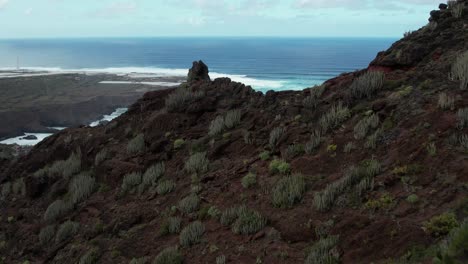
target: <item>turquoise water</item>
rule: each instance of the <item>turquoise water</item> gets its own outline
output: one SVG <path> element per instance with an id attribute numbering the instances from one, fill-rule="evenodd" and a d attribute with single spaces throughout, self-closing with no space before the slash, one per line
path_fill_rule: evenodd
<path id="1" fill-rule="evenodd" d="M 185 76 L 192 61 L 201 59 L 209 66 L 212 78 L 226 76 L 253 86 L 256 89 L 263 91 L 270 90 L 298 90 L 318 84 L 339 74 L 365 68 L 378 52 L 387 49 L 396 39 L 373 38 L 111 38 L 107 39 L 54 39 L 0 40 L 0 68 L 16 68 L 18 57 L 20 66 L 25 69 L 58 71 L 63 70 L 87 70 L 120 73 L 141 73 L 153 76 L 164 76 L 168 75 Z"/>

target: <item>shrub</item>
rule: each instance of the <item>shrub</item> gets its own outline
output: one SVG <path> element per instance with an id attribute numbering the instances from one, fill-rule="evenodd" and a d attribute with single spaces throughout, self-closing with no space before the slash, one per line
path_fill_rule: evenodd
<path id="1" fill-rule="evenodd" d="M 185 145 L 185 140 L 183 139 L 178 139 L 176 140 L 175 140 L 173 145 L 174 149 L 179 150 L 177 149 L 183 148 L 181 147 Z"/>
<path id="2" fill-rule="evenodd" d="M 468 88 L 468 52 L 464 52 L 464 53 L 458 56 L 452 66 L 451 73 L 451 79 L 460 81 L 460 89 L 464 90 Z"/>
<path id="3" fill-rule="evenodd" d="M 273 190 L 272 195 L 272 202 L 275 207 L 284 208 L 292 207 L 295 204 L 301 200 L 306 190 L 306 184 L 303 175 L 292 175 L 294 176 L 289 176 L 281 179 L 277 182 Z"/>
<path id="4" fill-rule="evenodd" d="M 68 204 L 62 200 L 57 200 L 55 201 L 49 205 L 44 215 L 44 220 L 48 222 L 52 222 L 56 220 L 58 218 L 62 216 L 66 213 L 71 209 L 69 204 Z"/>
<path id="5" fill-rule="evenodd" d="M 286 159 L 292 159 L 305 153 L 304 146 L 305 145 L 299 144 L 294 144 L 288 146 L 283 156 Z"/>
<path id="6" fill-rule="evenodd" d="M 437 148 L 435 144 L 435 143 L 432 142 L 428 144 L 426 148 L 429 155 L 431 156 L 435 156 L 437 153 Z"/>
<path id="7" fill-rule="evenodd" d="M 107 159 L 108 153 L 107 149 L 103 149 L 97 153 L 95 157 L 95 166 L 97 166 L 101 164 L 101 163 Z"/>
<path id="8" fill-rule="evenodd" d="M 225 117 L 224 120 L 224 124 L 227 129 L 231 129 L 237 126 L 241 123 L 241 111 L 239 110 L 232 110 L 227 112 Z"/>
<path id="9" fill-rule="evenodd" d="M 276 160 L 271 161 L 269 167 L 270 172 L 274 174 L 280 173 L 281 174 L 287 174 L 289 173 L 291 169 L 289 164 L 286 162 L 282 160 L 274 159 Z"/>
<path id="10" fill-rule="evenodd" d="M 369 98 L 379 91 L 383 87 L 384 81 L 385 76 L 383 72 L 370 72 L 368 71 L 353 82 L 350 87 L 350 90 L 353 97 L 358 99 L 365 98 Z"/>
<path id="11" fill-rule="evenodd" d="M 215 206 L 211 206 L 211 208 L 210 206 L 207 213 L 210 217 L 218 219 L 221 215 L 222 214 L 220 210 Z"/>
<path id="12" fill-rule="evenodd" d="M 250 145 L 251 143 L 252 145 L 254 141 L 251 136 L 252 133 L 250 131 L 244 130 L 242 131 L 244 142 L 244 143 Z"/>
<path id="13" fill-rule="evenodd" d="M 127 147 L 127 152 L 131 154 L 135 154 L 142 153 L 145 149 L 145 142 L 144 135 L 142 134 L 140 134 L 128 142 Z"/>
<path id="14" fill-rule="evenodd" d="M 304 149 L 307 154 L 313 154 L 315 150 L 319 147 L 322 141 L 322 138 L 321 133 L 319 130 L 315 130 L 312 134 L 309 142 L 307 142 Z"/>
<path id="15" fill-rule="evenodd" d="M 78 149 L 78 151 L 71 154 L 67 160 L 60 160 L 53 163 L 50 167 L 46 167 L 34 173 L 34 177 L 55 176 L 61 176 L 65 178 L 68 178 L 81 171 L 81 153 Z"/>
<path id="16" fill-rule="evenodd" d="M 165 249 L 161 251 L 155 259 L 153 263 L 154 264 L 182 264 L 183 262 L 183 257 L 177 248 L 173 248 L 171 247 Z"/>
<path id="17" fill-rule="evenodd" d="M 346 153 L 350 153 L 354 148 L 355 150 L 355 146 L 353 142 L 348 142 L 350 143 L 347 143 L 344 147 L 343 151 Z"/>
<path id="18" fill-rule="evenodd" d="M 188 225 L 181 231 L 180 236 L 180 244 L 185 247 L 189 247 L 191 246 L 199 243 L 203 234 L 205 231 L 204 225 L 199 221 L 195 221 Z"/>
<path id="19" fill-rule="evenodd" d="M 308 251 L 307 258 L 306 256 L 305 264 L 324 264 L 339 263 L 339 256 L 333 254 L 332 250 L 337 244 L 340 236 L 330 236 L 326 238 L 320 238 L 320 240 L 315 243 Z"/>
<path id="20" fill-rule="evenodd" d="M 169 112 L 182 112 L 185 108 L 188 105 L 192 102 L 196 101 L 203 97 L 205 93 L 201 92 L 192 92 L 189 90 L 185 88 L 178 88 L 166 98 L 165 104 L 168 111 Z"/>
<path id="21" fill-rule="evenodd" d="M 142 176 L 140 172 L 132 172 L 134 173 L 127 174 L 124 176 L 123 181 L 121 187 L 123 192 L 126 193 L 128 192 L 133 193 L 138 185 L 140 185 L 142 181 Z"/>
<path id="22" fill-rule="evenodd" d="M 368 137 L 365 143 L 365 148 L 374 149 L 377 147 L 377 144 L 382 134 L 382 130 L 380 129 L 379 129 L 373 133 L 373 134 Z"/>
<path id="23" fill-rule="evenodd" d="M 361 139 L 365 138 L 370 130 L 373 129 L 377 128 L 379 124 L 379 119 L 378 115 L 374 114 L 370 115 L 372 116 L 366 117 L 359 122 L 358 122 L 354 128 L 354 135 L 355 139 Z"/>
<path id="24" fill-rule="evenodd" d="M 165 166 L 164 162 L 160 162 L 148 168 L 145 172 L 142 177 L 142 181 L 140 185 L 140 192 L 143 192 L 148 186 L 153 187 L 157 185 L 157 181 L 164 175 L 165 171 Z"/>
<path id="25" fill-rule="evenodd" d="M 225 226 L 229 226 L 234 223 L 234 222 L 237 218 L 239 214 L 239 208 L 237 207 L 233 207 L 225 210 L 221 215 L 220 219 L 220 223 Z"/>
<path id="26" fill-rule="evenodd" d="M 463 3 L 459 3 L 456 1 L 448 1 L 449 7 L 450 10 L 453 17 L 457 18 L 461 18 L 463 14 L 464 9 L 464 5 Z"/>
<path id="27" fill-rule="evenodd" d="M 455 98 L 452 96 L 450 96 L 445 93 L 441 93 L 440 95 L 439 93 L 438 106 L 438 107 L 442 109 L 443 110 L 455 110 Z"/>
<path id="28" fill-rule="evenodd" d="M 188 214 L 198 210 L 200 204 L 200 200 L 198 196 L 195 194 L 190 194 L 190 195 L 181 200 L 178 204 L 178 209 L 182 212 L 186 214 Z"/>
<path id="29" fill-rule="evenodd" d="M 269 141 L 270 148 L 273 150 L 278 146 L 281 139 L 285 131 L 285 129 L 281 127 L 277 127 L 273 129 L 270 134 Z"/>
<path id="30" fill-rule="evenodd" d="M 209 133 L 207 133 L 211 136 L 215 136 L 221 134 L 224 130 L 225 126 L 225 122 L 223 117 L 221 116 L 217 116 L 210 124 L 209 129 Z"/>
<path id="31" fill-rule="evenodd" d="M 325 86 L 323 85 L 319 86 L 316 86 L 312 88 L 311 88 L 310 92 L 311 94 L 304 99 L 303 102 L 303 106 L 306 108 L 311 109 L 315 109 L 317 106 L 320 98 L 324 92 L 325 90 Z"/>
<path id="32" fill-rule="evenodd" d="M 440 247 L 440 251 L 438 255 L 434 261 L 434 263 L 462 263 L 461 260 L 465 257 L 466 259 L 466 250 L 468 247 L 468 220 L 465 220 L 459 227 L 452 230 L 444 244 Z"/>
<path id="33" fill-rule="evenodd" d="M 253 186 L 257 183 L 257 178 L 255 174 L 253 173 L 248 173 L 247 175 L 242 178 L 241 183 L 243 187 L 247 189 Z"/>
<path id="34" fill-rule="evenodd" d="M 263 151 L 263 152 L 259 154 L 260 159 L 264 161 L 268 160 L 270 157 L 270 152 L 268 151 Z"/>
<path id="35" fill-rule="evenodd" d="M 84 255 L 80 258 L 79 264 L 94 264 L 98 262 L 99 256 L 98 251 L 95 249 L 91 249 L 93 250 L 90 250 Z"/>
<path id="36" fill-rule="evenodd" d="M 406 201 L 412 204 L 417 203 L 419 201 L 419 197 L 415 194 L 413 194 L 409 195 L 406 199 Z"/>
<path id="37" fill-rule="evenodd" d="M 216 258 L 216 264 L 225 264 L 226 262 L 226 257 L 223 255 L 219 256 Z"/>
<path id="38" fill-rule="evenodd" d="M 7 198 L 7 197 L 11 192 L 12 186 L 11 182 L 6 182 L 5 184 L 1 185 L 1 196 L 3 199 Z"/>
<path id="39" fill-rule="evenodd" d="M 26 195 L 26 186 L 24 180 L 24 178 L 19 178 L 21 179 L 17 179 L 12 185 L 11 188 L 12 192 L 16 195 L 20 195 L 22 196 Z"/>
<path id="40" fill-rule="evenodd" d="M 52 240 L 55 235 L 55 226 L 53 225 L 49 225 L 45 227 L 43 227 L 40 231 L 39 236 L 39 240 L 41 245 L 45 245 Z"/>
<path id="41" fill-rule="evenodd" d="M 446 235 L 453 229 L 459 226 L 458 222 L 455 216 L 455 214 L 451 213 L 443 213 L 443 214 L 436 216 L 432 217 L 429 221 L 423 223 L 423 228 L 426 232 L 435 237 L 438 237 Z"/>
<path id="42" fill-rule="evenodd" d="M 174 181 L 172 180 L 164 180 L 159 183 L 156 188 L 156 192 L 161 195 L 167 194 L 171 192 L 175 189 L 176 185 Z"/>
<path id="43" fill-rule="evenodd" d="M 190 156 L 188 160 L 186 161 L 185 166 L 185 170 L 189 173 L 201 174 L 207 172 L 208 170 L 209 161 L 206 156 L 205 152 L 201 153 L 196 153 Z"/>
<path id="44" fill-rule="evenodd" d="M 149 261 L 149 257 L 143 257 L 141 258 L 134 258 L 131 260 L 129 264 L 147 264 Z"/>
<path id="45" fill-rule="evenodd" d="M 60 226 L 58 229 L 55 240 L 56 243 L 59 243 L 71 237 L 72 237 L 78 232 L 79 228 L 79 223 L 74 222 L 70 221 L 66 221 L 61 225 Z"/>
<path id="46" fill-rule="evenodd" d="M 366 202 L 365 207 L 369 209 L 374 211 L 380 209 L 388 210 L 389 209 L 394 206 L 394 199 L 388 194 L 384 194 L 378 199 L 370 199 Z"/>
<path id="47" fill-rule="evenodd" d="M 236 234 L 244 234 L 242 235 L 254 234 L 258 232 L 264 228 L 266 224 L 266 220 L 261 214 L 256 211 L 249 209 L 245 207 L 240 207 L 238 210 L 238 216 L 232 226 L 232 231 Z"/>
<path id="48" fill-rule="evenodd" d="M 338 127 L 339 126 L 351 116 L 350 111 L 347 107 L 343 106 L 341 102 L 337 104 L 332 106 L 331 109 L 320 118 L 319 123 L 322 129 L 322 133 L 326 133 L 329 129 L 334 129 Z"/>
<path id="49" fill-rule="evenodd" d="M 72 204 L 76 204 L 86 199 L 93 193 L 95 184 L 95 179 L 92 177 L 87 173 L 83 173 L 74 177 L 70 183 L 69 187 L 70 199 L 72 203 Z"/>
<path id="50" fill-rule="evenodd" d="M 459 122 L 458 125 L 459 128 L 462 129 L 468 126 L 468 108 L 462 108 L 464 109 L 459 109 L 457 113 L 457 117 Z"/>
<path id="51" fill-rule="evenodd" d="M 171 234 L 176 234 L 180 232 L 182 220 L 178 217 L 172 217 L 168 218 L 161 228 L 161 233 L 162 235 Z"/>

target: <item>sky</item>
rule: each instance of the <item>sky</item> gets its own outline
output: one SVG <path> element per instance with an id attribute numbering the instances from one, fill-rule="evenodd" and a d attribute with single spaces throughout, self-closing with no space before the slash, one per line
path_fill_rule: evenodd
<path id="1" fill-rule="evenodd" d="M 207 36 L 271 36 L 294 37 L 400 37 L 406 31 L 418 29 L 426 24 L 430 11 L 437 8 L 441 0 L 0 0 L 0 38 L 52 38 L 75 37 L 146 37 L 169 36 L 196 37 Z"/>

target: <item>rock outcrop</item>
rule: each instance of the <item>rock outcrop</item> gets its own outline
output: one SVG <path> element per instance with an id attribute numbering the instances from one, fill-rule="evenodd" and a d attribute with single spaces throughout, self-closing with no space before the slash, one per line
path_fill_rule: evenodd
<path id="1" fill-rule="evenodd" d="M 194 61 L 192 67 L 189 71 L 187 80 L 188 82 L 201 81 L 209 81 L 211 80 L 209 74 L 208 66 L 202 61 L 198 61 Z"/>

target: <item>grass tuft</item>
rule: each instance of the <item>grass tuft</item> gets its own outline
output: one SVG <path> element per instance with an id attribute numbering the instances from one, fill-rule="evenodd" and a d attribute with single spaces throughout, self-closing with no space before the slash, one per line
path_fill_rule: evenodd
<path id="1" fill-rule="evenodd" d="M 153 264 L 182 264 L 183 262 L 183 257 L 182 255 L 177 248 L 171 247 L 170 247 L 161 251 L 155 259 L 154 258 Z"/>
<path id="2" fill-rule="evenodd" d="M 66 221 L 59 227 L 55 238 L 55 242 L 58 243 L 59 243 L 71 237 L 72 237 L 78 232 L 79 228 L 79 223 L 74 222 L 70 221 Z"/>
<path id="3" fill-rule="evenodd" d="M 350 110 L 340 102 L 340 103 L 337 104 L 332 106 L 329 111 L 322 116 L 319 121 L 322 131 L 323 134 L 327 132 L 327 131 L 331 129 L 335 129 L 339 126 L 351 116 Z"/>
<path id="4" fill-rule="evenodd" d="M 367 98 L 371 98 L 374 94 L 383 88 L 384 80 L 385 76 L 383 72 L 375 72 L 377 71 L 369 72 L 369 71 L 364 74 L 358 78 L 351 84 L 350 89 L 352 96 L 357 99 Z"/>
<path id="5" fill-rule="evenodd" d="M 199 221 L 195 221 L 186 226 L 181 232 L 179 237 L 180 243 L 183 247 L 189 247 L 191 246 L 199 243 L 203 234 L 205 231 L 204 225 Z"/>
<path id="6" fill-rule="evenodd" d="M 296 203 L 300 202 L 306 190 L 306 184 L 303 175 L 293 175 L 281 179 L 277 182 L 273 190 L 272 195 L 272 202 L 275 207 L 284 208 L 292 207 Z"/>
<path id="7" fill-rule="evenodd" d="M 144 135 L 142 134 L 140 134 L 128 142 L 127 147 L 127 152 L 131 154 L 136 154 L 144 152 L 145 148 L 145 142 Z"/>
<path id="8" fill-rule="evenodd" d="M 209 161 L 206 156 L 206 152 L 202 152 L 200 153 L 196 153 L 190 156 L 188 160 L 186 161 L 185 166 L 185 170 L 189 173 L 195 174 L 199 175 L 208 171 Z"/>

